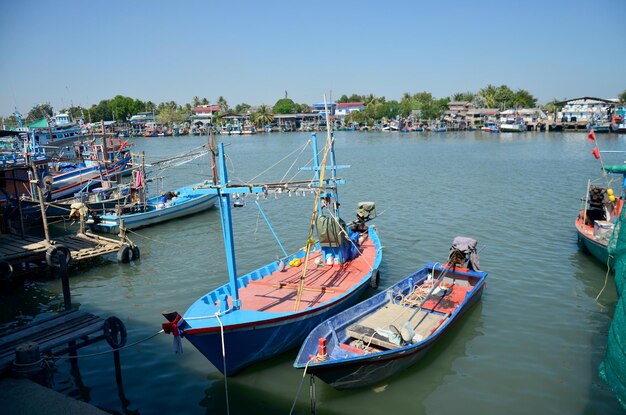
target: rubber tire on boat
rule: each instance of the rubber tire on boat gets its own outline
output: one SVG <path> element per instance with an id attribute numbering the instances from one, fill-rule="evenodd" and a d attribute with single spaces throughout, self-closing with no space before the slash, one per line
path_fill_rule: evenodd
<path id="1" fill-rule="evenodd" d="M 65 261 L 65 266 L 69 266 L 71 259 L 71 253 L 69 249 L 63 245 L 57 244 L 49 247 L 46 252 L 46 262 L 49 266 L 53 268 L 60 269 L 62 264 L 61 261 Z"/>
<path id="2" fill-rule="evenodd" d="M 139 247 L 135 246 L 132 248 L 133 260 L 137 260 L 140 259 L 140 252 Z"/>
<path id="3" fill-rule="evenodd" d="M 107 318 L 104 322 L 103 327 L 103 333 L 105 338 L 107 342 L 112 348 L 117 349 L 121 348 L 126 344 L 127 338 L 127 332 L 125 327 L 122 321 L 118 317 L 112 316 Z"/>
<path id="4" fill-rule="evenodd" d="M 118 262 L 123 263 L 128 263 L 134 259 L 134 255 L 133 251 L 130 247 L 126 245 L 122 245 L 118 250 L 117 254 L 117 258 Z"/>
<path id="5" fill-rule="evenodd" d="M 372 272 L 370 279 L 370 287 L 373 289 L 377 289 L 379 285 L 380 279 L 380 274 L 378 269 L 373 269 Z"/>

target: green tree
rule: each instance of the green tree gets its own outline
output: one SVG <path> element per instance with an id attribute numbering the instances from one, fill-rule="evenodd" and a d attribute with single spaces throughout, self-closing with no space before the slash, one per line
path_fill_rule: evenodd
<path id="1" fill-rule="evenodd" d="M 115 119 L 117 121 L 127 121 L 131 117 L 144 109 L 144 105 L 141 101 L 128 97 L 118 95 L 109 101 L 109 105 L 111 110 L 112 118 L 110 119 Z"/>
<path id="2" fill-rule="evenodd" d="M 537 99 L 526 90 L 518 89 L 514 94 L 513 99 L 514 107 L 532 108 L 536 107 L 537 103 Z"/>
<path id="3" fill-rule="evenodd" d="M 101 100 L 97 105 L 93 105 L 89 110 L 90 117 L 92 122 L 107 121 L 113 119 L 113 114 L 111 108 L 109 104 L 109 100 Z"/>
<path id="4" fill-rule="evenodd" d="M 273 107 L 272 110 L 274 114 L 293 114 L 298 113 L 298 105 L 294 103 L 294 101 L 289 98 L 282 98 L 277 101 Z"/>
<path id="5" fill-rule="evenodd" d="M 39 103 L 34 105 L 28 113 L 24 121 L 25 124 L 34 122 L 39 120 L 43 118 L 48 118 L 52 117 L 54 113 L 52 106 L 48 103 Z"/>
<path id="6" fill-rule="evenodd" d="M 474 100 L 475 94 L 471 92 L 468 91 L 466 92 L 455 93 L 450 99 L 452 101 L 462 101 L 471 102 Z"/>
<path id="7" fill-rule="evenodd" d="M 246 103 L 240 103 L 242 104 L 237 104 L 235 107 L 235 112 L 238 114 L 246 114 L 250 109 L 251 107 L 252 106 Z"/>
<path id="8" fill-rule="evenodd" d="M 217 103 L 217 104 L 220 108 L 220 112 L 225 113 L 230 109 L 226 100 L 223 96 L 219 96 Z M 207 105 L 208 103 L 207 101 L 207 104 L 203 104 L 203 105 Z"/>
<path id="9" fill-rule="evenodd" d="M 274 119 L 270 106 L 262 103 L 252 115 L 252 120 L 256 127 L 262 127 L 271 123 Z"/>
<path id="10" fill-rule="evenodd" d="M 619 101 L 622 103 L 626 102 L 626 90 L 625 90 L 620 94 L 618 95 Z"/>

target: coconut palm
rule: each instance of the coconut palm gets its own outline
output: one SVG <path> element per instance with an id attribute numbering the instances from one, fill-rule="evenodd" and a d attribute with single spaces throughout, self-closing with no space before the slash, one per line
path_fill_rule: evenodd
<path id="1" fill-rule="evenodd" d="M 252 115 L 252 119 L 256 127 L 262 127 L 271 123 L 274 119 L 270 105 L 262 104 L 257 109 Z"/>

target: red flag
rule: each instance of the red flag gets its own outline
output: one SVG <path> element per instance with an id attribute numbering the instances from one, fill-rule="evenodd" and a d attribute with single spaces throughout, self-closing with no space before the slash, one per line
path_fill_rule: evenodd
<path id="1" fill-rule="evenodd" d="M 588 141 L 595 141 L 595 134 L 593 130 L 594 129 L 590 130 L 589 134 L 588 135 Z"/>
<path id="2" fill-rule="evenodd" d="M 592 153 L 596 159 L 599 159 L 600 157 L 600 155 L 598 147 L 596 147 L 592 150 L 591 154 Z"/>

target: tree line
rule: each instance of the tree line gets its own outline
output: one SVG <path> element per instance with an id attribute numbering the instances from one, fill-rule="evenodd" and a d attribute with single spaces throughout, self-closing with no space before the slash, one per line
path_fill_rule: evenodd
<path id="1" fill-rule="evenodd" d="M 369 123 L 385 118 L 406 117 L 413 115 L 425 120 L 433 120 L 441 117 L 447 109 L 448 103 L 455 101 L 469 101 L 478 108 L 492 108 L 502 110 L 512 108 L 532 108 L 537 106 L 537 99 L 528 91 L 521 89 L 514 91 L 506 85 L 496 86 L 488 85 L 476 92 L 460 92 L 444 98 L 436 98 L 430 92 L 404 93 L 400 100 L 388 100 L 383 96 L 378 97 L 372 94 L 362 95 L 356 94 L 342 95 L 336 103 L 363 102 L 365 110 L 351 113 L 349 119 L 354 122 Z M 114 121 L 127 122 L 131 116 L 141 112 L 154 112 L 160 122 L 165 124 L 182 123 L 188 119 L 194 107 L 211 104 L 208 99 L 195 96 L 190 103 L 181 105 L 173 101 L 157 103 L 118 95 L 111 99 L 104 99 L 88 108 L 80 106 L 71 106 L 60 111 L 69 114 L 73 119 L 82 118 L 85 122 Z M 248 115 L 257 126 L 271 123 L 274 114 L 293 114 L 310 112 L 310 105 L 297 103 L 286 96 L 277 100 L 273 107 L 266 104 L 254 107 L 244 102 L 231 108 L 225 98 L 221 96 L 213 103 L 220 108 L 214 116 L 218 119 L 222 116 L 231 114 Z M 50 103 L 40 104 L 32 107 L 23 119 L 24 123 L 31 123 L 42 118 L 53 117 L 54 111 Z M 554 99 L 543 107 L 550 112 L 556 109 L 555 104 L 560 100 Z M 14 114 L 1 120 L 5 124 L 18 124 Z M 621 103 L 626 101 L 626 90 L 619 95 Z"/>

